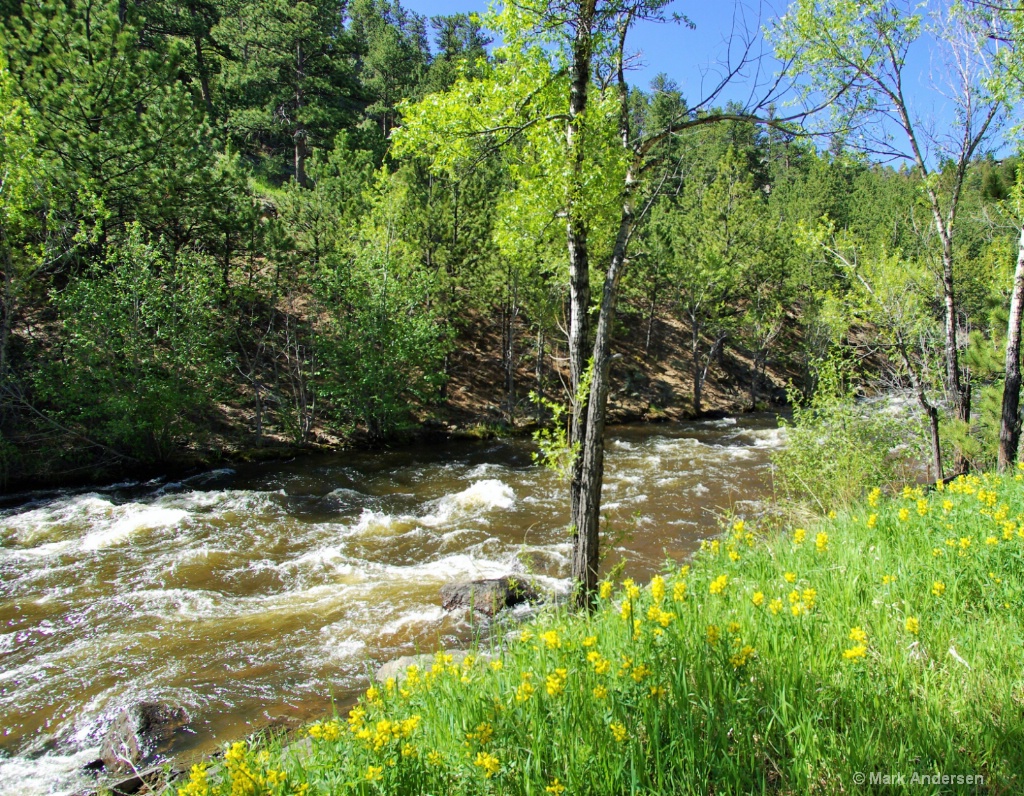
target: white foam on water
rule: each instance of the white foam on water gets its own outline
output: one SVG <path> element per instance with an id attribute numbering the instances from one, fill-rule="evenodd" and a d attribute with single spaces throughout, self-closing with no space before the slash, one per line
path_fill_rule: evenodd
<path id="1" fill-rule="evenodd" d="M 415 522 L 415 518 L 407 515 L 395 516 L 387 513 L 364 508 L 359 519 L 351 529 L 352 533 L 361 535 L 365 534 L 380 535 L 399 533 L 408 530 L 410 523 Z"/>
<path id="2" fill-rule="evenodd" d="M 710 492 L 710 488 L 699 482 L 697 484 L 689 488 L 687 491 L 694 493 L 692 494 L 701 495 L 706 494 Z"/>
<path id="3" fill-rule="evenodd" d="M 83 791 L 93 784 L 94 779 L 82 771 L 84 766 L 99 757 L 100 747 L 92 747 L 69 754 L 48 753 L 31 759 L 24 757 L 0 758 L 0 794 L 24 796 L 66 796 Z"/>
<path id="4" fill-rule="evenodd" d="M 466 477 L 471 479 L 482 478 L 492 474 L 505 471 L 506 469 L 503 465 L 492 463 L 482 463 L 474 467 L 466 473 Z"/>
<path id="5" fill-rule="evenodd" d="M 486 479 L 474 483 L 469 487 L 457 493 L 445 496 L 437 501 L 435 511 L 420 518 L 421 523 L 429 527 L 445 524 L 457 518 L 494 509 L 510 509 L 515 503 L 515 494 L 512 488 L 499 479 Z"/>
<path id="6" fill-rule="evenodd" d="M 737 424 L 737 419 L 733 417 L 727 417 L 715 420 L 702 421 L 702 424 L 705 425 L 716 428 L 724 428 L 734 426 Z"/>
<path id="7" fill-rule="evenodd" d="M 87 524 L 94 520 L 103 521 L 115 507 L 113 503 L 93 492 L 80 495 L 59 498 L 43 505 L 10 515 L 0 520 L 0 531 L 10 531 L 16 542 L 25 545 L 30 545 L 55 533 L 66 530 L 68 526 Z"/>
<path id="8" fill-rule="evenodd" d="M 408 566 L 383 565 L 382 570 L 384 579 L 389 580 L 412 581 L 418 584 L 431 581 L 440 583 L 461 579 L 478 579 L 501 576 L 507 574 L 510 566 L 508 562 L 479 558 L 462 552 L 444 557 L 434 561 L 420 563 Z"/>
<path id="9" fill-rule="evenodd" d="M 82 551 L 95 551 L 121 543 L 140 530 L 174 526 L 186 519 L 189 515 L 186 511 L 179 509 L 153 507 L 136 504 L 128 504 L 117 508 L 124 510 L 125 515 L 108 526 L 87 534 L 82 540 L 80 547 Z"/>
<path id="10" fill-rule="evenodd" d="M 381 627 L 378 632 L 384 635 L 394 635 L 410 625 L 417 626 L 437 623 L 445 617 L 446 613 L 440 606 L 432 606 L 415 610 L 405 613 Z"/>
<path id="11" fill-rule="evenodd" d="M 733 446 L 723 446 L 722 453 L 729 458 L 736 460 L 747 460 L 755 457 L 756 455 L 749 447 Z M 755 444 L 755 447 L 766 447 Z"/>
<path id="12" fill-rule="evenodd" d="M 336 547 L 322 547 L 310 551 L 292 560 L 283 562 L 275 566 L 280 570 L 305 569 L 311 568 L 316 569 L 330 568 L 339 574 L 349 574 L 355 571 L 348 558 Z"/>
<path id="13" fill-rule="evenodd" d="M 322 629 L 322 633 L 328 636 L 328 638 L 324 645 L 330 658 L 336 660 L 344 660 L 359 656 L 366 648 L 366 643 L 360 640 L 354 639 L 348 639 L 339 641 L 335 639 L 337 629 L 329 626 Z"/>
<path id="14" fill-rule="evenodd" d="M 219 513 L 255 513 L 272 507 L 271 497 L 275 494 L 285 494 L 281 491 L 276 492 L 237 490 L 227 490 L 201 491 L 195 490 L 179 494 L 166 495 L 158 499 L 153 505 L 168 508 L 176 508 L 191 512 L 207 512 L 215 510 Z"/>
<path id="15" fill-rule="evenodd" d="M 787 434 L 786 429 L 782 428 L 766 429 L 752 430 L 746 433 L 754 438 L 753 446 L 759 448 L 780 448 L 785 445 Z"/>
<path id="16" fill-rule="evenodd" d="M 123 600 L 135 605 L 136 611 L 144 613 L 148 612 L 167 620 L 176 621 L 191 621 L 209 619 L 232 613 L 233 609 L 221 596 L 211 590 L 179 589 L 143 589 L 135 591 Z"/>

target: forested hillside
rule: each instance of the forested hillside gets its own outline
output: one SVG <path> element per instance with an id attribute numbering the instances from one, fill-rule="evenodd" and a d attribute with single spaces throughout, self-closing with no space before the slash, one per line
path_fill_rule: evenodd
<path id="1" fill-rule="evenodd" d="M 384 441 L 421 424 L 510 424 L 546 413 L 528 395 L 568 402 L 566 222 L 557 201 L 524 207 L 523 181 L 560 190 L 529 140 L 487 126 L 462 140 L 458 159 L 441 159 L 422 142 L 432 100 L 487 81 L 509 57 L 475 15 L 420 17 L 384 0 L 93 0 L 4 0 L 0 72 L 0 469 L 6 483 L 75 479 L 287 441 L 297 445 Z M 629 247 L 614 334 L 611 401 L 620 418 L 692 417 L 710 408 L 749 409 L 793 395 L 812 396 L 823 362 L 846 359 L 861 385 L 912 388 L 926 405 L 960 406 L 944 385 L 944 253 L 957 280 L 954 316 L 969 407 L 960 424 L 947 424 L 960 456 L 979 463 L 995 455 L 1004 350 L 1018 227 L 1015 159 L 996 160 L 989 140 L 970 150 L 962 170 L 953 157 L 922 168 L 870 156 L 838 134 L 827 140 L 739 108 L 693 108 L 670 79 L 660 78 L 627 98 L 633 136 L 678 126 L 651 146 L 642 180 L 645 206 Z M 957 195 L 956 234 L 946 248 L 937 244 L 930 193 Z M 614 237 L 601 231 L 590 236 L 591 266 L 599 274 Z M 392 134 L 412 113 L 421 122 L 400 148 Z M 714 114 L 735 119 L 696 124 Z"/>

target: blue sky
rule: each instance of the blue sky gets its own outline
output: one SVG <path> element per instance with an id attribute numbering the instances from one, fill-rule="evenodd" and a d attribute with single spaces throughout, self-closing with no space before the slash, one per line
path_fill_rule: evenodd
<path id="1" fill-rule="evenodd" d="M 631 84 L 646 89 L 655 74 L 663 72 L 676 81 L 688 101 L 695 104 L 715 84 L 728 51 L 728 38 L 734 27 L 734 16 L 737 31 L 756 31 L 767 22 L 767 15 L 759 19 L 758 14 L 772 14 L 767 4 L 760 13 L 756 2 L 735 5 L 729 0 L 719 2 L 674 2 L 667 10 L 685 15 L 697 26 L 692 30 L 680 24 L 644 22 L 637 24 L 630 34 L 628 44 L 631 50 L 638 53 L 639 61 L 630 78 Z M 403 7 L 429 17 L 434 15 L 461 12 L 484 12 L 488 5 L 487 0 L 402 0 Z M 749 84 L 736 86 L 725 99 L 744 99 L 751 88 Z M 733 46 L 733 57 L 738 56 L 738 45 Z M 765 64 L 770 76 L 774 64 Z"/>
<path id="2" fill-rule="evenodd" d="M 686 15 L 695 25 L 694 29 L 672 23 L 640 23 L 631 31 L 628 47 L 638 54 L 638 63 L 630 78 L 631 85 L 647 89 L 655 74 L 665 73 L 677 83 L 688 103 L 695 105 L 717 83 L 730 49 L 730 35 L 734 33 L 732 48 L 733 60 L 740 55 L 740 40 L 752 33 L 756 35 L 765 55 L 762 65 L 762 81 L 770 78 L 777 66 L 770 56 L 771 49 L 761 40 L 758 32 L 786 10 L 789 0 L 719 0 L 715 3 L 704 0 L 676 0 L 666 10 Z M 913 108 L 920 116 L 933 118 L 940 129 L 951 121 L 952 109 L 932 87 L 932 75 L 938 68 L 932 56 L 934 42 L 926 32 L 910 52 L 903 82 Z M 487 10 L 488 0 L 402 0 L 403 7 L 426 16 Z M 744 104 L 759 87 L 749 74 L 747 79 L 735 80 L 714 104 L 721 105 L 733 99 Z M 920 13 L 947 0 L 932 0 L 914 8 Z M 904 140 L 900 132 L 896 137 L 902 146 Z"/>

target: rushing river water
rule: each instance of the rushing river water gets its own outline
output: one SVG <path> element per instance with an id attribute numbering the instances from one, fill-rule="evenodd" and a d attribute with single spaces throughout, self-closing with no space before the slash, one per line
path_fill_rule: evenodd
<path id="1" fill-rule="evenodd" d="M 565 591 L 569 562 L 565 489 L 550 472 L 533 465 L 525 440 L 450 444 L 388 452 L 339 454 L 208 473 L 175 483 L 124 484 L 73 494 L 31 496 L 0 514 L 0 794 L 64 794 L 91 782 L 79 769 L 97 756 L 99 739 L 117 708 L 143 697 L 184 705 L 192 720 L 177 752 L 203 752 L 272 721 L 309 719 L 364 688 L 375 664 L 402 654 L 464 642 L 473 632 L 465 618 L 441 611 L 438 590 L 448 581 L 530 572 L 548 589 Z M 627 557 L 627 573 L 641 580 L 660 568 L 666 557 L 683 558 L 717 528 L 716 516 L 724 510 L 750 515 L 767 488 L 768 454 L 782 442 L 773 415 L 671 425 L 611 429 L 603 500 L 607 525 L 618 537 L 608 563 Z"/>

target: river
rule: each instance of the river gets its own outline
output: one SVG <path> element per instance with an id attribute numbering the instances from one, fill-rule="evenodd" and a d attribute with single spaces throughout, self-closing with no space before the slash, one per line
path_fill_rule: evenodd
<path id="1" fill-rule="evenodd" d="M 439 606 L 439 590 L 446 582 L 528 572 L 552 592 L 566 590 L 570 550 L 564 487 L 551 472 L 532 464 L 529 442 L 505 439 L 368 453 L 334 454 L 204 473 L 182 481 L 117 484 L 89 491 L 21 495 L 0 512 L 0 794 L 65 794 L 93 782 L 80 768 L 97 757 L 100 738 L 118 708 L 140 698 L 166 700 L 185 707 L 192 719 L 175 752 L 196 755 L 272 722 L 295 723 L 320 715 L 364 688 L 376 664 L 399 655 L 464 643 L 474 632 L 464 617 L 446 614 Z M 751 516 L 766 492 L 769 454 L 783 442 L 774 414 L 688 423 L 609 429 L 603 511 L 613 542 L 605 566 L 626 557 L 628 574 L 641 581 L 660 569 L 666 558 L 682 559 L 717 530 L 721 511 Z"/>

